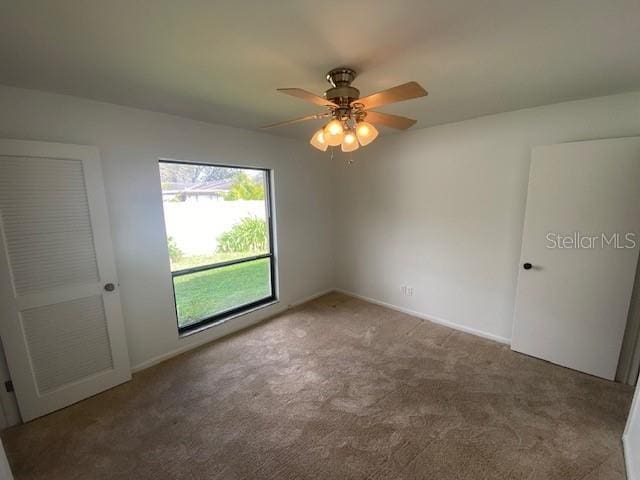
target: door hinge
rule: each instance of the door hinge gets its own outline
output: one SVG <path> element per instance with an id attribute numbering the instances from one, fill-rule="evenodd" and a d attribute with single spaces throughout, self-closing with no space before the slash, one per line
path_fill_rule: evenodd
<path id="1" fill-rule="evenodd" d="M 4 383 L 6 391 L 7 392 L 9 393 L 14 392 L 14 388 L 13 383 L 11 380 L 9 380 Z"/>

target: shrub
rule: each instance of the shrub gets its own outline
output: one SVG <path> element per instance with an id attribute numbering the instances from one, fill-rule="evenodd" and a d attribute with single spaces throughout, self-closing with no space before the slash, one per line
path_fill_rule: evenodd
<path id="1" fill-rule="evenodd" d="M 176 240 L 172 237 L 170 235 L 167 239 L 168 245 L 169 255 L 172 262 L 177 262 L 183 258 L 184 254 L 181 249 L 177 245 Z"/>
<path id="2" fill-rule="evenodd" d="M 264 252 L 267 248 L 267 230 L 265 221 L 256 217 L 245 217 L 228 231 L 220 235 L 217 240 L 217 249 L 220 253 L 243 252 Z"/>

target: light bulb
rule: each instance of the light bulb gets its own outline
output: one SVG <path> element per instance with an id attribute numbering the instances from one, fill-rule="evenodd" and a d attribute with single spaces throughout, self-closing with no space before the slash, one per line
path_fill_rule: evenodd
<path id="1" fill-rule="evenodd" d="M 324 131 L 322 128 L 315 132 L 310 141 L 310 144 L 316 148 L 322 151 L 326 151 L 328 147 L 328 144 L 326 140 Z"/>
<path id="2" fill-rule="evenodd" d="M 343 142 L 349 145 L 355 142 L 356 141 L 356 137 L 353 133 L 353 132 L 350 131 L 345 134 L 343 141 Z"/>
<path id="3" fill-rule="evenodd" d="M 326 127 L 328 131 L 331 135 L 339 135 L 343 130 L 343 128 L 341 122 L 337 120 L 332 120 L 332 121 L 328 123 Z"/>
<path id="4" fill-rule="evenodd" d="M 377 137 L 379 133 L 375 127 L 367 121 L 362 121 L 357 124 L 356 130 L 356 134 L 359 141 L 362 146 L 365 146 L 372 142 Z"/>
<path id="5" fill-rule="evenodd" d="M 347 131 L 344 136 L 341 148 L 343 152 L 350 152 L 358 149 L 359 147 L 358 141 L 356 135 L 353 131 Z"/>
<path id="6" fill-rule="evenodd" d="M 344 131 L 341 120 L 334 119 L 327 124 L 324 128 L 324 134 L 325 140 L 329 146 L 336 146 L 341 144 L 344 136 Z"/>

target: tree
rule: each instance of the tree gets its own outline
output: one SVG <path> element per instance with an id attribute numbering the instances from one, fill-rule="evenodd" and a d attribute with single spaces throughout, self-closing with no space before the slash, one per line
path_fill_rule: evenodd
<path id="1" fill-rule="evenodd" d="M 224 197 L 226 201 L 241 200 L 264 200 L 265 196 L 264 186 L 262 182 L 257 181 L 253 179 L 245 172 L 241 171 L 234 176 L 233 182 L 231 188 Z"/>
<path id="2" fill-rule="evenodd" d="M 160 163 L 160 167 L 161 181 L 163 185 L 175 183 L 190 184 L 194 184 L 211 181 L 226 180 L 232 178 L 237 170 L 232 168 L 170 163 Z"/>

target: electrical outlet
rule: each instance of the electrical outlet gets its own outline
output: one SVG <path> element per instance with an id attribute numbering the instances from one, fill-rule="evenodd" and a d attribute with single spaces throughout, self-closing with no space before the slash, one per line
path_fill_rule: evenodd
<path id="1" fill-rule="evenodd" d="M 409 286 L 408 286 L 406 290 L 407 292 L 406 294 L 409 296 L 413 296 L 413 287 Z"/>

